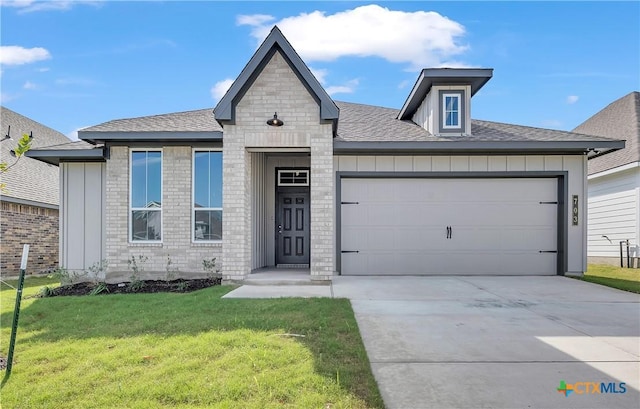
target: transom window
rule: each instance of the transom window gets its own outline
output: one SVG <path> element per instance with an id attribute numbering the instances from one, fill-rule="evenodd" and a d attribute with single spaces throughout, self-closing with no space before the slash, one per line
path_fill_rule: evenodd
<path id="1" fill-rule="evenodd" d="M 219 241 L 222 239 L 222 152 L 218 151 L 194 151 L 193 170 L 193 242 Z"/>
<path id="2" fill-rule="evenodd" d="M 161 241 L 162 237 L 162 151 L 132 151 L 130 161 L 130 242 L 156 242 Z"/>
<path id="3" fill-rule="evenodd" d="M 443 128 L 447 129 L 456 128 L 460 128 L 460 94 L 446 94 L 446 93 L 442 95 L 443 99 Z"/>
<path id="4" fill-rule="evenodd" d="M 309 186 L 309 170 L 278 170 L 278 186 Z"/>

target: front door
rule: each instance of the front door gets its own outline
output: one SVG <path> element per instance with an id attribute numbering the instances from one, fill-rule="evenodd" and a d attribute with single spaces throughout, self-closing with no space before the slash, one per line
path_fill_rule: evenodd
<path id="1" fill-rule="evenodd" d="M 310 247 L 309 194 L 308 190 L 305 192 L 293 192 L 279 191 L 277 194 L 277 207 L 276 212 L 277 216 L 276 225 L 276 265 L 297 264 L 309 265 L 309 259 Z"/>

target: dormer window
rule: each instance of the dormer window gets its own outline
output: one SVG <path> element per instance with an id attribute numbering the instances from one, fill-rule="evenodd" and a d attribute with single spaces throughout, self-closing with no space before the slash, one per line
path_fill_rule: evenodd
<path id="1" fill-rule="evenodd" d="M 465 134 L 465 119 L 467 107 L 465 105 L 465 90 L 451 89 L 444 90 L 440 89 L 438 94 L 439 96 L 439 121 L 436 134 Z"/>
<path id="2" fill-rule="evenodd" d="M 443 94 L 443 127 L 446 129 L 460 129 L 460 113 L 459 109 L 460 105 L 460 94 Z"/>

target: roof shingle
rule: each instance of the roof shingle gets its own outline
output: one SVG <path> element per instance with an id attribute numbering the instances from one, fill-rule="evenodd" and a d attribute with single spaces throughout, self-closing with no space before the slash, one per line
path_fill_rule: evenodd
<path id="1" fill-rule="evenodd" d="M 22 157 L 10 170 L 2 175 L 2 182 L 6 184 L 6 191 L 2 192 L 2 198 L 11 198 L 53 205 L 59 205 L 59 168 L 28 157 Z M 10 155 L 10 151 L 15 148 L 20 137 L 24 134 L 33 134 L 31 148 L 36 149 L 53 145 L 65 144 L 71 142 L 66 136 L 33 120 L 4 107 L 0 107 L 1 115 L 0 119 L 2 136 L 6 135 L 9 126 L 11 126 L 11 138 L 0 142 L 0 152 L 1 160 L 10 164 L 15 160 Z"/>
<path id="2" fill-rule="evenodd" d="M 593 174 L 624 165 L 640 161 L 640 92 L 634 91 L 613 102 L 574 129 L 574 132 L 584 133 L 617 139 L 624 139 L 626 143 L 625 148 L 603 156 L 591 159 L 588 164 L 588 173 Z"/>

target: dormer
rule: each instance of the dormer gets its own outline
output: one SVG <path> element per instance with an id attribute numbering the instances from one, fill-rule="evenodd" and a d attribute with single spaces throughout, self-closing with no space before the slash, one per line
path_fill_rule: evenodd
<path id="1" fill-rule="evenodd" d="M 492 77 L 493 69 L 435 68 L 423 69 L 410 94 L 398 115 L 398 119 L 412 121 L 425 129 L 434 136 L 466 136 L 471 135 L 471 97 L 477 93 Z"/>

